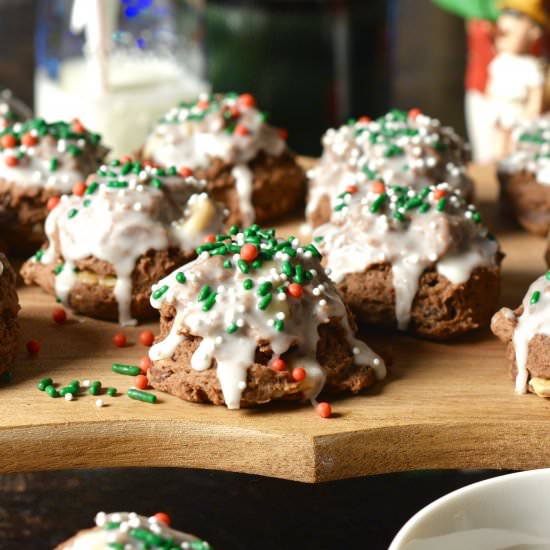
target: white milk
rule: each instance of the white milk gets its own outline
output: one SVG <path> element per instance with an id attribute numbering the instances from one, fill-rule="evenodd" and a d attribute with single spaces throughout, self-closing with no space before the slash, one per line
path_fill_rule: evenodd
<path id="1" fill-rule="evenodd" d="M 167 59 L 152 58 L 138 59 L 116 57 L 109 62 L 109 92 L 103 97 L 94 97 L 92 91 L 94 87 L 88 85 L 88 67 L 85 60 L 81 58 L 66 61 L 59 66 L 59 80 L 54 81 L 43 71 L 37 71 L 35 78 L 35 108 L 37 116 L 49 121 L 79 118 L 85 126 L 101 134 L 106 144 L 112 148 L 112 156 L 118 156 L 134 153 L 142 146 L 149 131 L 162 115 L 181 101 L 193 100 L 200 93 L 209 89 L 208 84 L 189 72 L 184 73 L 182 67 Z"/>

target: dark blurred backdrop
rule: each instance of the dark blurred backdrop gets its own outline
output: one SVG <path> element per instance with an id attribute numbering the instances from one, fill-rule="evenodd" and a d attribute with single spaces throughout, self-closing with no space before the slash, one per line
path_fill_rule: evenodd
<path id="1" fill-rule="evenodd" d="M 352 116 L 381 114 L 390 107 L 408 108 L 417 106 L 463 131 L 463 78 L 465 55 L 464 25 L 462 20 L 442 12 L 428 0 L 302 0 L 298 1 L 250 0 L 229 1 L 218 0 L 203 2 L 204 43 L 209 79 L 216 91 L 245 90 L 257 94 L 261 106 L 270 113 L 272 123 L 289 128 L 291 145 L 301 153 L 319 154 L 319 137 L 327 127 L 340 124 Z M 35 8 L 41 0 L 0 0 L 0 84 L 11 88 L 27 102 L 32 102 L 33 90 Z"/>

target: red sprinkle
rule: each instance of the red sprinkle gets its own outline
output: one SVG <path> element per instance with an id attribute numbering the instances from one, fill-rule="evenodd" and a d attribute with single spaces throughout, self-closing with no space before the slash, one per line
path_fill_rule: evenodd
<path id="1" fill-rule="evenodd" d="M 285 141 L 288 139 L 288 130 L 285 128 L 279 128 L 278 132 L 281 139 Z"/>
<path id="2" fill-rule="evenodd" d="M 140 374 L 135 377 L 134 381 L 134 385 L 136 388 L 144 390 L 148 387 L 148 381 L 147 377 L 143 374 Z"/>
<path id="3" fill-rule="evenodd" d="M 214 234 L 210 234 L 210 235 L 205 236 L 203 240 L 204 243 L 215 243 L 216 241 L 216 237 Z"/>
<path id="4" fill-rule="evenodd" d="M 152 516 L 158 520 L 158 521 L 163 523 L 168 526 L 172 525 L 171 524 L 171 519 L 169 515 L 160 511 Z"/>
<path id="5" fill-rule="evenodd" d="M 255 245 L 250 243 L 245 243 L 241 248 L 240 253 L 240 257 L 244 260 L 248 262 L 255 260 L 259 253 L 258 249 Z"/>
<path id="6" fill-rule="evenodd" d="M 385 186 L 383 182 L 379 181 L 374 181 L 371 188 L 374 193 L 380 194 L 385 192 Z"/>
<path id="7" fill-rule="evenodd" d="M 246 136 L 250 134 L 250 133 L 249 129 L 245 126 L 241 124 L 239 124 L 235 127 L 234 132 L 235 134 L 239 136 Z"/>
<path id="8" fill-rule="evenodd" d="M 0 145 L 4 148 L 12 148 L 16 146 L 17 145 L 17 141 L 15 137 L 11 134 L 6 134 L 0 138 Z"/>
<path id="9" fill-rule="evenodd" d="M 179 168 L 178 172 L 180 176 L 186 178 L 192 176 L 193 172 L 189 167 L 183 166 Z"/>
<path id="10" fill-rule="evenodd" d="M 66 310 L 62 307 L 57 307 L 53 309 L 52 316 L 53 321 L 58 324 L 64 324 L 67 318 Z"/>
<path id="11" fill-rule="evenodd" d="M 140 343 L 145 346 L 149 347 L 153 344 L 154 338 L 154 333 L 150 330 L 144 330 L 140 333 L 139 337 Z"/>
<path id="12" fill-rule="evenodd" d="M 50 211 L 54 209 L 59 203 L 60 201 L 60 197 L 58 196 L 53 196 L 49 198 L 47 202 L 47 207 L 48 211 Z"/>
<path id="13" fill-rule="evenodd" d="M 445 190 L 441 189 L 436 189 L 433 191 L 433 195 L 434 199 L 438 200 L 444 197 L 446 194 Z"/>
<path id="14" fill-rule="evenodd" d="M 256 101 L 253 95 L 249 93 L 244 93 L 239 96 L 238 101 L 239 105 L 250 108 L 255 107 L 256 103 Z"/>
<path id="15" fill-rule="evenodd" d="M 79 182 L 75 184 L 74 184 L 72 188 L 72 193 L 75 195 L 79 196 L 83 196 L 87 188 L 85 183 L 83 182 Z"/>
<path id="16" fill-rule="evenodd" d="M 21 143 L 27 147 L 31 147 L 37 144 L 38 142 L 38 138 L 32 134 L 28 133 L 24 134 L 21 138 Z"/>
<path id="17" fill-rule="evenodd" d="M 115 346 L 120 347 L 125 347 L 127 343 L 127 339 L 125 334 L 121 333 L 116 333 L 113 338 L 113 342 Z"/>
<path id="18" fill-rule="evenodd" d="M 271 368 L 276 371 L 281 372 L 286 370 L 286 363 L 283 359 L 280 358 L 274 359 L 271 364 Z"/>
<path id="19" fill-rule="evenodd" d="M 152 160 L 148 159 L 150 160 L 145 160 L 143 163 L 144 166 L 148 167 L 152 167 L 152 168 L 156 167 L 155 163 Z"/>
<path id="20" fill-rule="evenodd" d="M 366 116 L 361 116 L 358 120 L 358 122 L 365 124 L 366 124 L 370 123 L 372 119 L 370 117 Z"/>
<path id="21" fill-rule="evenodd" d="M 152 361 L 151 360 L 148 356 L 145 356 L 140 359 L 139 366 L 143 374 L 146 374 L 149 369 L 152 365 Z"/>
<path id="22" fill-rule="evenodd" d="M 202 110 L 206 110 L 209 106 L 209 102 L 205 100 L 198 101 L 196 107 Z"/>
<path id="23" fill-rule="evenodd" d="M 292 376 L 293 380 L 299 382 L 305 380 L 307 374 L 304 368 L 300 367 L 297 367 L 292 370 Z"/>
<path id="24" fill-rule="evenodd" d="M 303 286 L 297 283 L 291 283 L 288 287 L 288 294 L 289 294 L 293 297 L 298 299 L 302 297 L 303 293 Z"/>
<path id="25" fill-rule="evenodd" d="M 349 185 L 346 187 L 346 191 L 353 194 L 357 192 L 357 186 L 353 185 Z"/>
<path id="26" fill-rule="evenodd" d="M 131 156 L 127 155 L 123 156 L 120 159 L 121 164 L 124 164 L 128 162 L 133 162 L 133 158 Z"/>
<path id="27" fill-rule="evenodd" d="M 231 117 L 235 119 L 239 117 L 241 113 L 237 106 L 231 106 L 229 109 L 230 114 L 231 112 Z"/>
<path id="28" fill-rule="evenodd" d="M 13 167 L 18 165 L 18 159 L 14 156 L 6 156 L 4 160 L 5 164 L 10 167 Z"/>
<path id="29" fill-rule="evenodd" d="M 39 342 L 33 339 L 34 340 L 29 340 L 26 345 L 27 350 L 30 355 L 34 355 L 38 354 L 40 350 L 40 346 Z"/>
<path id="30" fill-rule="evenodd" d="M 78 133 L 82 133 L 85 131 L 85 127 L 84 126 L 78 118 L 74 118 L 72 122 L 72 127 L 73 131 Z"/>
<path id="31" fill-rule="evenodd" d="M 316 410 L 319 416 L 323 418 L 330 418 L 332 414 L 332 409 L 330 404 L 326 402 L 321 402 L 316 406 Z"/>
<path id="32" fill-rule="evenodd" d="M 410 110 L 408 114 L 409 118 L 413 120 L 417 118 L 418 116 L 422 114 L 422 111 L 418 108 L 414 108 Z"/>

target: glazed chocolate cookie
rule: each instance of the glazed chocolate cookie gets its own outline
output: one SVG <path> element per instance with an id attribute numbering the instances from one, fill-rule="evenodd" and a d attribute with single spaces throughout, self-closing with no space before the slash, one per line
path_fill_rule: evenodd
<path id="1" fill-rule="evenodd" d="M 532 392 L 542 397 L 550 397 L 550 271 L 533 282 L 523 300 L 522 304 L 515 311 L 504 307 L 493 316 L 491 327 L 493 332 L 506 346 L 506 355 L 510 365 L 510 371 L 515 380 L 516 392 L 521 393 Z"/>
<path id="2" fill-rule="evenodd" d="M 71 123 L 59 122 L 49 124 L 40 118 L 20 123 L 18 122 L 0 131 L 0 225 L 3 229 L 7 247 L 19 256 L 29 255 L 44 241 L 44 222 L 48 212 L 48 205 L 53 205 L 61 194 L 70 192 L 74 185 L 82 185 L 87 175 L 96 171 L 108 150 L 100 144 L 100 136 L 89 132 L 77 120 Z"/>
<path id="3" fill-rule="evenodd" d="M 499 162 L 497 170 L 501 193 L 501 199 L 506 209 L 506 213 L 510 215 L 528 231 L 543 236 L 548 234 L 550 227 L 550 118 L 543 117 L 533 121 L 527 122 L 514 130 L 513 135 L 514 150 L 510 155 Z"/>
<path id="4" fill-rule="evenodd" d="M 169 517 L 165 514 L 156 514 L 148 518 L 134 513 L 123 512 L 107 514 L 100 512 L 95 517 L 96 527 L 81 531 L 73 537 L 57 546 L 54 550 L 111 550 L 115 549 L 128 550 L 213 550 L 209 544 L 192 535 L 172 529 L 167 524 Z"/>
<path id="5" fill-rule="evenodd" d="M 394 110 L 375 120 L 365 117 L 354 119 L 338 129 L 329 129 L 323 137 L 323 154 L 318 164 L 308 174 L 310 180 L 306 216 L 312 226 L 316 227 L 329 220 L 339 194 L 370 179 L 377 179 L 395 185 L 410 186 L 417 190 L 427 185 L 444 181 L 467 200 L 473 199 L 473 184 L 466 172 L 466 165 L 470 158 L 469 148 L 451 127 L 442 126 L 438 120 L 423 114 L 416 108 L 408 112 Z"/>
<path id="6" fill-rule="evenodd" d="M 395 327 L 426 338 L 443 339 L 487 325 L 497 305 L 500 286 L 500 253 L 498 244 L 482 224 L 479 213 L 447 184 L 427 186 L 418 192 L 409 187 L 387 185 L 376 181 L 364 183 L 340 196 L 330 223 L 320 226 L 313 235 L 321 251 L 325 255 L 324 266 L 348 305 L 360 321 L 370 324 Z"/>
<path id="7" fill-rule="evenodd" d="M 208 190 L 214 198 L 227 206 L 230 212 L 227 224 L 249 224 L 255 221 L 259 223 L 279 217 L 303 205 L 305 190 L 305 174 L 286 144 L 284 132 L 266 124 L 266 115 L 257 109 L 254 98 L 249 94 L 203 95 L 198 101 L 181 104 L 167 113 L 157 125 L 147 140 L 143 150 L 143 157 L 163 166 L 176 165 L 186 173 L 193 169 L 197 178 L 207 180 Z"/>
<path id="8" fill-rule="evenodd" d="M 64 195 L 45 221 L 48 244 L 23 265 L 22 274 L 26 284 L 37 284 L 79 313 L 106 320 L 118 320 L 122 324 L 131 324 L 155 315 L 149 303 L 151 285 L 180 265 L 195 257 L 194 248 L 223 227 L 223 207 L 211 199 L 205 192 L 205 184 L 192 177 L 184 178 L 178 175 L 175 168 L 164 170 L 129 161 L 114 161 L 108 166 L 102 166 L 95 176 L 88 178 L 88 185 L 77 194 Z"/>
<path id="9" fill-rule="evenodd" d="M 216 242 L 198 247 L 199 258 L 154 285 L 150 303 L 161 312 L 161 333 L 150 353 L 153 364 L 148 373 L 149 382 L 154 387 L 190 401 L 225 404 L 232 409 L 283 399 L 316 399 L 320 392 L 358 392 L 386 374 L 383 361 L 355 336 L 355 325 L 353 319 L 321 266 L 319 253 L 313 245 L 301 246 L 296 239 L 282 240 L 277 238 L 274 231 L 252 226 L 242 232 L 233 226 L 226 235 L 218 235 Z"/>
<path id="10" fill-rule="evenodd" d="M 15 359 L 19 340 L 20 330 L 17 318 L 19 308 L 20 310 L 16 288 L 16 275 L 5 255 L 0 253 L 0 374 L 8 370 Z"/>

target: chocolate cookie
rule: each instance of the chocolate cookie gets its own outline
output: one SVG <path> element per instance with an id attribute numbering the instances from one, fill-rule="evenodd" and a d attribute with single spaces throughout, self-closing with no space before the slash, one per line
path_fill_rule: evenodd
<path id="1" fill-rule="evenodd" d="M 255 99 L 249 94 L 203 95 L 198 101 L 181 104 L 167 113 L 154 129 L 144 145 L 143 157 L 163 166 L 176 165 L 186 173 L 194 169 L 196 177 L 207 180 L 208 189 L 212 196 L 227 206 L 230 212 L 227 224 L 249 224 L 255 221 L 260 223 L 277 218 L 303 205 L 306 175 L 285 143 L 285 132 L 266 124 L 266 115 L 256 108 Z"/>
<path id="2" fill-rule="evenodd" d="M 378 181 L 364 183 L 340 196 L 330 223 L 320 226 L 313 235 L 321 251 L 325 255 L 324 266 L 348 305 L 360 321 L 370 324 L 394 327 L 428 338 L 442 339 L 487 325 L 497 305 L 500 286 L 500 253 L 498 244 L 481 223 L 480 215 L 472 205 L 467 205 L 458 193 L 445 183 L 426 187 L 417 192 L 409 187 L 385 185 Z"/>
<path id="3" fill-rule="evenodd" d="M 102 166 L 95 176 L 88 179 L 88 185 L 78 194 L 64 195 L 45 221 L 48 244 L 24 264 L 21 272 L 27 284 L 37 284 L 79 313 L 107 320 L 118 320 L 122 324 L 134 324 L 136 319 L 147 319 L 155 314 L 149 303 L 150 287 L 156 281 L 195 256 L 194 248 L 223 227 L 223 207 L 211 199 L 205 192 L 205 184 L 192 177 L 184 178 L 178 175 L 175 168 L 164 170 L 129 161 L 114 161 L 108 166 Z"/>
<path id="4" fill-rule="evenodd" d="M 16 275 L 5 255 L 0 253 L 0 374 L 5 372 L 9 369 L 16 357 L 20 333 L 20 329 L 17 319 L 19 308 L 20 310 L 16 288 Z"/>
<path id="5" fill-rule="evenodd" d="M 217 236 L 216 242 L 198 248 L 199 257 L 154 285 L 151 302 L 161 312 L 161 333 L 149 354 L 154 363 L 148 372 L 149 383 L 154 387 L 191 401 L 224 404 L 233 409 L 283 399 L 315 399 L 324 388 L 329 392 L 358 392 L 386 374 L 383 361 L 354 335 L 355 327 L 353 319 L 321 266 L 319 253 L 313 245 L 301 246 L 296 239 L 282 240 L 277 238 L 274 231 L 252 226 L 242 232 L 232 226 L 228 234 Z"/>
<path id="6" fill-rule="evenodd" d="M 170 520 L 166 514 L 157 514 L 148 518 L 137 514 L 124 512 L 107 514 L 100 512 L 95 517 L 96 527 L 81 531 L 73 537 L 57 546 L 55 550 L 110 550 L 114 549 L 135 550 L 193 550 L 213 550 L 209 544 L 192 535 L 171 529 L 165 522 Z"/>
<path id="7" fill-rule="evenodd" d="M 19 256 L 25 256 L 35 250 L 44 241 L 44 232 L 43 225 L 48 212 L 48 205 L 52 206 L 61 194 L 70 192 L 73 186 L 82 185 L 87 175 L 96 171 L 108 150 L 101 144 L 99 135 L 89 132 L 77 120 L 71 123 L 59 122 L 49 124 L 41 119 L 33 119 L 22 123 L 18 122 L 0 131 L 0 222 L 7 247 Z"/>
<path id="8" fill-rule="evenodd" d="M 306 216 L 313 228 L 327 222 L 340 194 L 368 180 L 378 179 L 389 184 L 413 187 L 416 191 L 427 185 L 444 181 L 467 200 L 473 199 L 473 183 L 466 173 L 466 165 L 470 158 L 469 148 L 451 127 L 441 126 L 440 121 L 423 114 L 417 108 L 407 112 L 394 110 L 375 120 L 365 117 L 353 119 L 339 129 L 329 129 L 323 137 L 323 154 L 318 164 L 308 174 L 310 180 Z"/>
<path id="9" fill-rule="evenodd" d="M 542 397 L 550 397 L 550 324 L 548 312 L 550 305 L 550 271 L 533 282 L 523 300 L 522 305 L 515 310 L 503 308 L 494 315 L 491 324 L 492 331 L 506 346 L 506 355 L 510 365 L 510 371 L 515 380 L 516 392 L 521 393 L 532 392 Z"/>
<path id="10" fill-rule="evenodd" d="M 527 122 L 515 129 L 513 135 L 514 151 L 498 163 L 497 172 L 500 185 L 501 197 L 506 213 L 511 216 L 528 231 L 546 237 L 550 228 L 550 118 L 543 117 L 533 121 Z"/>

